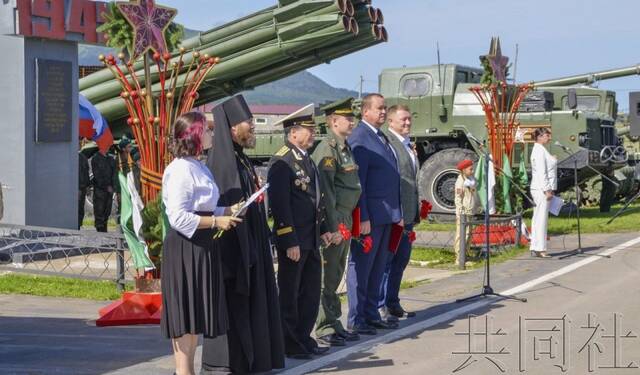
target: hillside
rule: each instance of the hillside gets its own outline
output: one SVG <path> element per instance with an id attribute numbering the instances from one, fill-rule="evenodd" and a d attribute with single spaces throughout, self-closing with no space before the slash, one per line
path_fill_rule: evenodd
<path id="1" fill-rule="evenodd" d="M 306 71 L 304 71 L 274 82 L 260 86 L 253 90 L 243 92 L 248 102 L 255 104 L 298 104 L 302 105 L 310 103 L 320 103 L 328 101 L 332 101 L 349 96 L 357 97 L 358 92 L 341 88 L 336 88 L 328 84 L 316 76 Z"/>

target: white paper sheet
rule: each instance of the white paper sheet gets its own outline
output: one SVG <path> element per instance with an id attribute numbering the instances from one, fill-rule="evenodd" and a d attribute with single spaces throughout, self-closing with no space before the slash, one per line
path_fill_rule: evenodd
<path id="1" fill-rule="evenodd" d="M 234 216 L 240 216 L 244 215 L 245 212 L 248 207 L 262 194 L 268 189 L 269 185 L 269 183 L 267 183 L 248 198 Z"/>
<path id="2" fill-rule="evenodd" d="M 553 197 L 549 203 L 549 212 L 555 216 L 558 216 L 562 207 L 564 204 L 564 200 L 557 196 L 553 196 Z"/>

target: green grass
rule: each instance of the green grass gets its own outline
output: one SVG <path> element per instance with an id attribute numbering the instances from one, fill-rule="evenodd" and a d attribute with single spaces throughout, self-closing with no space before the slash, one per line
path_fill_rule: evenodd
<path id="1" fill-rule="evenodd" d="M 637 231 L 640 220 L 640 204 L 636 204 L 630 205 L 626 211 L 618 217 L 610 224 L 605 224 L 623 205 L 613 205 L 610 213 L 600 213 L 598 207 L 581 208 L 580 215 L 581 233 L 615 233 Z M 565 214 L 558 216 L 549 215 L 548 232 L 551 235 L 556 235 L 577 233 L 577 223 L 575 211 L 570 216 Z M 524 216 L 528 226 L 531 222 L 532 210 L 527 210 Z"/>
<path id="2" fill-rule="evenodd" d="M 600 213 L 598 207 L 581 208 L 581 231 L 583 234 L 590 233 L 615 233 L 636 231 L 640 222 L 640 203 L 630 205 L 625 212 L 618 217 L 610 224 L 605 224 L 622 206 L 622 204 L 613 205 L 610 213 Z M 548 226 L 548 233 L 552 235 L 573 234 L 577 233 L 577 223 L 575 211 L 570 214 L 572 215 L 564 214 L 557 216 L 549 215 Z M 423 221 L 413 229 L 417 231 L 455 231 L 455 223 L 445 223 L 427 222 Z M 525 223 L 530 227 L 533 210 L 530 209 L 524 212 Z"/>
<path id="3" fill-rule="evenodd" d="M 457 264 L 455 264 L 455 254 L 451 251 L 440 248 L 429 248 L 415 247 L 412 249 L 411 260 L 415 261 L 430 262 L 427 266 L 429 268 L 452 270 L 457 270 Z M 491 262 L 497 264 L 516 257 L 526 252 L 528 247 L 522 246 L 509 248 L 499 252 L 491 252 Z M 473 256 L 467 259 L 466 269 L 472 269 L 480 267 L 484 264 L 484 258 Z"/>
<path id="4" fill-rule="evenodd" d="M 8 273 L 0 276 L 0 294 L 22 294 L 40 296 L 80 298 L 94 300 L 111 300 L 118 299 L 121 295 L 117 291 L 115 282 L 109 281 L 95 281 L 70 278 L 47 276 L 38 276 L 23 274 Z"/>
<path id="5" fill-rule="evenodd" d="M 94 228 L 95 226 L 95 222 L 93 217 L 89 217 L 91 218 L 84 218 L 83 221 L 82 226 L 85 228 Z M 117 225 L 114 218 L 109 218 L 107 225 L 107 230 L 111 232 L 115 231 L 117 227 Z"/>
<path id="6" fill-rule="evenodd" d="M 414 231 L 454 231 L 456 226 L 453 222 L 449 223 L 429 222 L 428 220 L 424 220 L 414 227 Z M 453 219 L 453 215 L 451 218 Z"/>

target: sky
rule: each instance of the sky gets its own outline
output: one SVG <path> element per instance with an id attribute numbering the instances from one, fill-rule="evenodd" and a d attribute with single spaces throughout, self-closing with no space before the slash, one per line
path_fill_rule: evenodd
<path id="1" fill-rule="evenodd" d="M 308 70 L 335 87 L 357 90 L 361 74 L 364 78 L 364 91 L 377 92 L 378 75 L 383 68 L 392 67 L 431 65 L 437 63 L 436 43 L 440 46 L 441 62 L 479 66 L 478 56 L 487 53 L 491 36 L 500 36 L 503 52 L 513 64 L 517 43 L 518 54 L 516 81 L 524 82 L 554 78 L 640 64 L 640 21 L 640 0 L 538 0 L 534 1 L 510 0 L 374 0 L 372 5 L 382 10 L 389 35 L 389 42 L 377 45 Z M 158 0 L 160 4 L 177 8 L 179 12 L 176 21 L 192 29 L 205 30 L 276 4 L 276 0 Z M 600 82 L 597 87 L 616 91 L 621 110 L 628 110 L 628 92 L 640 90 L 640 75 Z"/>

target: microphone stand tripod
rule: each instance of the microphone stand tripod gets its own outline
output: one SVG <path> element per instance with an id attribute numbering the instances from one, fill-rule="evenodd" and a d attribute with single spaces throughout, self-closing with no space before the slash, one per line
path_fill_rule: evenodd
<path id="1" fill-rule="evenodd" d="M 527 299 L 514 296 L 500 294 L 495 292 L 490 283 L 490 227 L 489 229 L 490 221 L 490 217 L 488 203 L 487 201 L 484 214 L 485 236 L 485 270 L 486 278 L 482 290 L 479 294 L 456 300 L 456 302 L 462 302 L 481 297 L 491 296 L 495 296 L 507 299 L 517 300 L 523 302 L 527 302 Z M 485 146 L 472 136 L 467 138 L 471 139 L 478 144 L 481 148 L 485 158 L 484 175 L 485 191 L 487 199 L 488 201 L 489 194 L 489 163 L 492 159 L 490 154 Z"/>
<path id="2" fill-rule="evenodd" d="M 576 216 L 577 220 L 578 240 L 578 248 L 573 250 L 568 254 L 560 257 L 557 259 L 563 259 L 580 254 L 584 254 L 581 244 L 581 232 L 580 219 L 581 197 L 580 190 L 578 184 L 578 176 L 577 159 L 576 155 L 571 148 L 563 145 L 558 142 L 554 143 L 561 148 L 568 155 L 573 159 L 574 179 L 574 183 L 576 202 Z M 619 185 L 617 183 L 601 173 L 597 170 L 587 164 L 587 166 L 598 174 L 603 178 L 607 180 L 617 186 Z M 610 256 L 602 255 L 605 257 L 610 258 Z"/>

